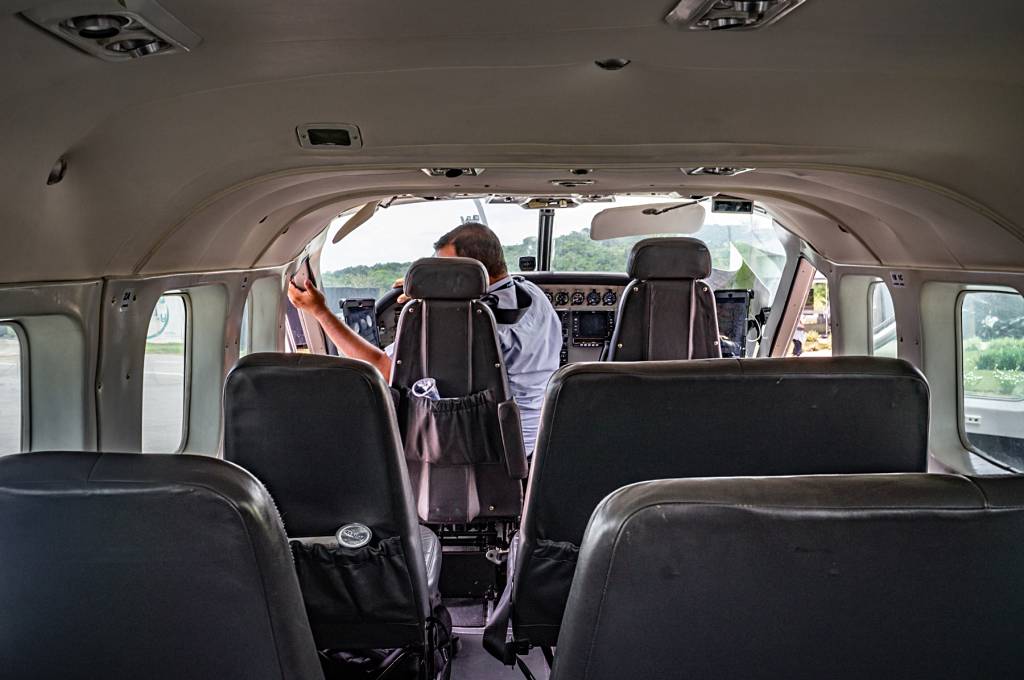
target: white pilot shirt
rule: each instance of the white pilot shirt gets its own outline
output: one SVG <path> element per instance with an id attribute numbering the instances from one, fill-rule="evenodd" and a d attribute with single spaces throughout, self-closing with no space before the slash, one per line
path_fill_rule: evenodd
<path id="1" fill-rule="evenodd" d="M 516 324 L 497 324 L 497 333 L 513 398 L 519 407 L 525 447 L 528 455 L 532 454 L 537 439 L 541 409 L 547 384 L 552 374 L 559 366 L 559 358 L 562 345 L 561 325 L 557 314 L 539 287 L 523 279 L 519 284 L 532 297 L 532 303 Z M 517 309 L 517 298 L 511 277 L 507 276 L 489 286 L 488 293 L 496 296 L 498 309 Z M 394 347 L 393 343 L 385 348 L 385 353 L 393 359 Z"/>

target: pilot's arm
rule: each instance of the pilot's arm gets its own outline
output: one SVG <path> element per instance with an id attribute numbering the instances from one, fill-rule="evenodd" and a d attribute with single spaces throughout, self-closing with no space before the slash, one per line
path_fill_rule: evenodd
<path id="1" fill-rule="evenodd" d="M 336 317 L 327 307 L 324 296 L 315 286 L 307 282 L 305 291 L 298 288 L 293 282 L 289 281 L 288 296 L 293 306 L 314 316 L 327 335 L 344 356 L 362 360 L 374 365 L 386 379 L 390 380 L 392 365 L 391 360 L 382 350 L 366 340 Z"/>

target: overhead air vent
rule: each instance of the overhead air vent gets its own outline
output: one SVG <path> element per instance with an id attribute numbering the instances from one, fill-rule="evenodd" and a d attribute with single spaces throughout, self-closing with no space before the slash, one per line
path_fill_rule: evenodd
<path id="1" fill-rule="evenodd" d="M 300 145 L 304 148 L 323 150 L 354 150 L 362 147 L 362 137 L 359 129 L 356 125 L 341 123 L 312 123 L 296 127 L 296 132 Z"/>
<path id="2" fill-rule="evenodd" d="M 549 181 L 552 185 L 564 188 L 577 188 L 587 186 L 595 185 L 595 180 L 589 179 L 555 179 Z"/>
<path id="3" fill-rule="evenodd" d="M 681 0 L 677 5 L 664 19 L 670 24 L 691 30 L 747 30 L 759 28 L 772 24 L 805 2 L 805 0 Z"/>
<path id="4" fill-rule="evenodd" d="M 434 167 L 432 168 L 421 168 L 422 172 L 432 177 L 444 177 L 452 179 L 464 176 L 473 177 L 478 176 L 484 172 L 484 168 L 469 168 L 447 167 Z"/>
<path id="5" fill-rule="evenodd" d="M 71 0 L 42 6 L 22 12 L 22 16 L 85 52 L 108 61 L 129 61 L 143 57 L 191 50 L 203 42 L 200 37 L 189 29 L 154 0 Z"/>
<path id="6" fill-rule="evenodd" d="M 692 168 L 681 168 L 687 175 L 696 176 L 704 175 L 717 176 L 726 176 L 730 177 L 752 171 L 755 168 L 737 167 L 720 167 L 703 166 Z"/>

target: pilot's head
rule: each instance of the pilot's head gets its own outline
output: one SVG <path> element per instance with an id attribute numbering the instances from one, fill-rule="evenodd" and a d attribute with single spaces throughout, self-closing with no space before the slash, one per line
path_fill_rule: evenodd
<path id="1" fill-rule="evenodd" d="M 507 276 L 507 268 L 501 243 L 496 234 L 485 225 L 475 222 L 466 222 L 440 237 L 434 245 L 435 257 L 451 257 L 456 256 L 473 258 L 481 262 L 487 270 L 491 284 Z"/>

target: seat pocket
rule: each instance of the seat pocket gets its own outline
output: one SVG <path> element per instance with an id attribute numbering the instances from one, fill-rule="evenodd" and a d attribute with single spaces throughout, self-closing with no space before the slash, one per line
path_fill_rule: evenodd
<path id="1" fill-rule="evenodd" d="M 503 442 L 498 417 L 498 406 L 490 389 L 463 397 L 434 399 L 413 396 L 409 390 L 403 393 L 403 433 L 406 458 L 435 465 L 467 465 L 503 462 Z"/>
<path id="2" fill-rule="evenodd" d="M 538 540 L 531 554 L 528 569 L 529 573 L 527 578 L 530 597 L 531 623 L 555 625 L 560 624 L 565 608 L 572 580 L 576 569 L 579 552 L 579 547 L 570 542 L 543 540 Z"/>
<path id="3" fill-rule="evenodd" d="M 352 549 L 318 543 L 306 544 L 296 540 L 290 541 L 297 574 L 311 626 L 317 638 L 317 627 L 331 628 L 339 625 L 416 624 L 418 620 L 416 602 L 400 536 L 380 540 L 377 544 Z"/>

